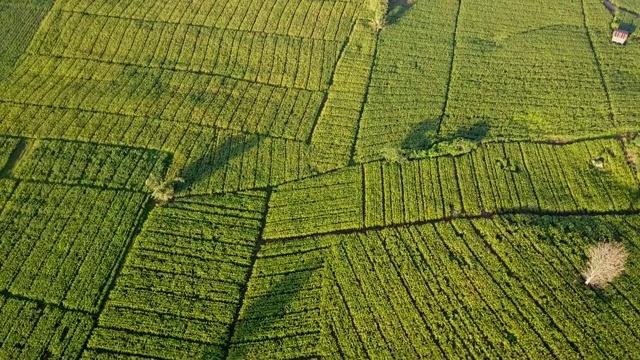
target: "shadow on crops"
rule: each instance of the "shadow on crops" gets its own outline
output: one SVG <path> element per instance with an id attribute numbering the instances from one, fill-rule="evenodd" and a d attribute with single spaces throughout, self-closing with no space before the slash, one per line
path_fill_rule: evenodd
<path id="1" fill-rule="evenodd" d="M 488 121 L 484 119 L 477 122 L 469 127 L 459 129 L 452 134 L 438 139 L 436 133 L 441 119 L 430 119 L 414 125 L 411 129 L 401 144 L 401 148 L 405 150 L 417 150 L 417 151 L 429 149 L 434 143 L 452 141 L 456 139 L 463 139 L 475 142 L 480 142 L 487 137 L 490 129 Z"/>
<path id="2" fill-rule="evenodd" d="M 245 306 L 243 306 L 243 311 L 236 325 L 228 355 L 228 359 L 245 359 L 250 353 L 254 351 L 251 347 L 252 342 L 267 338 L 269 334 L 281 334 L 280 324 L 285 317 L 290 304 L 298 298 L 299 294 L 304 288 L 309 279 L 310 274 L 304 272 L 290 273 L 275 282 L 267 293 L 259 297 L 248 299 L 245 296 Z M 311 329 L 295 329 L 301 332 L 309 331 Z"/>
<path id="3" fill-rule="evenodd" d="M 460 128 L 453 134 L 443 140 L 452 140 L 458 138 L 462 138 L 470 140 L 477 142 L 480 142 L 485 139 L 488 135 L 490 127 L 488 121 L 483 119 L 466 128 Z"/>
<path id="4" fill-rule="evenodd" d="M 630 35 L 634 33 L 637 29 L 637 24 L 636 26 L 635 22 L 621 22 L 619 28 L 628 32 L 629 32 Z"/>
<path id="5" fill-rule="evenodd" d="M 433 142 L 437 135 L 438 124 L 441 121 L 437 118 L 436 118 L 423 121 L 412 126 L 408 134 L 401 144 L 401 149 L 420 150 L 429 148 Z"/>
<path id="6" fill-rule="evenodd" d="M 391 0 L 389 3 L 389 9 L 387 15 L 387 23 L 391 25 L 397 23 L 415 4 L 415 0 Z"/>
<path id="7" fill-rule="evenodd" d="M 223 143 L 216 147 L 211 148 L 204 154 L 196 160 L 191 162 L 182 170 L 181 174 L 185 181 L 178 187 L 178 191 L 188 188 L 197 183 L 206 179 L 229 163 L 233 159 L 241 155 L 245 152 L 258 145 L 261 140 L 259 136 L 254 134 L 248 137 L 244 135 L 237 135 L 227 138 Z"/>

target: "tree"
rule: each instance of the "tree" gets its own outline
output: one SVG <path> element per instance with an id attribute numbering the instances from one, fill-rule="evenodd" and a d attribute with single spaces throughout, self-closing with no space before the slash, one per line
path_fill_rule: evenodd
<path id="1" fill-rule="evenodd" d="M 151 175 L 144 183 L 151 192 L 151 196 L 159 203 L 167 202 L 173 200 L 175 195 L 175 190 L 174 186 L 179 183 L 183 183 L 185 179 L 178 177 L 167 179 L 161 179 L 153 175 Z"/>
<path id="2" fill-rule="evenodd" d="M 373 17 L 371 21 L 372 27 L 378 32 L 382 30 L 386 23 L 386 18 L 389 4 L 388 0 L 369 0 L 369 9 L 373 12 Z"/>
<path id="3" fill-rule="evenodd" d="M 601 242 L 593 245 L 589 249 L 589 260 L 586 268 L 582 274 L 585 281 L 585 285 L 597 288 L 602 288 L 610 283 L 625 270 L 625 265 L 628 255 L 627 251 L 622 243 Z"/>

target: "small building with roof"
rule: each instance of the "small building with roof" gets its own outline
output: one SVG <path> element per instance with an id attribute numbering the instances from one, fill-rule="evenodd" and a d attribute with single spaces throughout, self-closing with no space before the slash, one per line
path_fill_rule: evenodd
<path id="1" fill-rule="evenodd" d="M 624 45 L 627 40 L 629 36 L 629 32 L 624 30 L 618 29 L 613 31 L 612 42 L 619 44 Z"/>

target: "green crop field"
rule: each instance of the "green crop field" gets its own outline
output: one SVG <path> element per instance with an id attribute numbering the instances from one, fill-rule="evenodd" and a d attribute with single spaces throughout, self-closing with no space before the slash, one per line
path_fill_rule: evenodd
<path id="1" fill-rule="evenodd" d="M 640 359 L 640 69 L 638 1 L 553 0 L 234 0 L 0 0 L 0 360 L 27 359 L 530 359 Z M 616 278 L 592 278 L 585 272 L 598 243 L 621 249 L 624 268 Z M 624 46 L 611 43 L 612 29 L 619 26 L 632 32 Z"/>
<path id="2" fill-rule="evenodd" d="M 613 3 L 624 9 L 626 9 L 630 11 L 636 12 L 640 11 L 640 1 L 636 0 L 616 0 L 611 2 Z"/>

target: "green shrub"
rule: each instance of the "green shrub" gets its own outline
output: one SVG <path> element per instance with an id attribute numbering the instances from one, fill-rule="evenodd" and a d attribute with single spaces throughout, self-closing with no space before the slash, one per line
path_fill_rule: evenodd
<path id="1" fill-rule="evenodd" d="M 179 183 L 183 183 L 185 179 L 178 177 L 163 180 L 156 177 L 152 175 L 145 182 L 146 187 L 151 191 L 151 196 L 155 199 L 157 203 L 165 203 L 174 199 L 175 195 L 175 185 Z"/>

